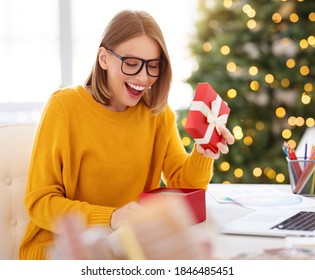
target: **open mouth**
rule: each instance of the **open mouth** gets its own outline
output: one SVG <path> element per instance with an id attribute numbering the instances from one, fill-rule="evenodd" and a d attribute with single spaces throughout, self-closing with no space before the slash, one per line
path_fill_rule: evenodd
<path id="1" fill-rule="evenodd" d="M 141 86 L 129 83 L 126 82 L 125 85 L 128 91 L 131 96 L 138 97 L 138 96 L 143 94 L 145 87 L 143 86 Z"/>

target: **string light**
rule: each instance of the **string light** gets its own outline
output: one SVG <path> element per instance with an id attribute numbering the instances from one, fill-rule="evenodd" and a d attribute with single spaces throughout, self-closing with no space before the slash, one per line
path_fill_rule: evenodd
<path id="1" fill-rule="evenodd" d="M 301 66 L 300 70 L 300 74 L 304 76 L 307 76 L 310 72 L 310 71 L 309 67 L 304 65 L 305 66 Z"/>
<path id="2" fill-rule="evenodd" d="M 209 42 L 205 42 L 203 45 L 203 50 L 206 52 L 210 52 L 212 49 L 212 44 Z"/>
<path id="3" fill-rule="evenodd" d="M 285 139 L 287 139 L 291 138 L 292 134 L 291 130 L 287 129 L 284 129 L 282 132 L 282 137 Z"/>
<path id="4" fill-rule="evenodd" d="M 275 178 L 278 183 L 283 183 L 285 180 L 285 175 L 281 173 L 280 173 L 276 175 L 276 178 Z"/>
<path id="5" fill-rule="evenodd" d="M 243 141 L 243 143 L 247 146 L 248 146 L 252 145 L 253 141 L 253 138 L 249 136 L 246 136 Z"/>
<path id="6" fill-rule="evenodd" d="M 257 167 L 253 169 L 253 175 L 256 177 L 260 177 L 262 174 L 262 169 L 259 167 Z"/>
<path id="7" fill-rule="evenodd" d="M 280 23 L 282 20 L 282 16 L 278 13 L 274 13 L 272 16 L 272 20 L 276 23 Z"/>
<path id="8" fill-rule="evenodd" d="M 231 182 L 229 181 L 223 181 L 222 184 L 231 184 Z"/>
<path id="9" fill-rule="evenodd" d="M 256 124 L 256 129 L 260 131 L 264 130 L 265 126 L 265 125 L 262 121 L 258 121 Z"/>
<path id="10" fill-rule="evenodd" d="M 253 18 L 256 16 L 256 11 L 253 9 L 252 9 L 247 13 L 248 17 Z"/>
<path id="11" fill-rule="evenodd" d="M 293 127 L 296 125 L 296 117 L 292 116 L 291 115 L 288 119 L 288 124 Z"/>
<path id="12" fill-rule="evenodd" d="M 233 131 L 234 138 L 237 140 L 239 140 L 243 138 L 243 132 L 241 127 L 239 126 L 235 126 L 232 131 Z"/>
<path id="13" fill-rule="evenodd" d="M 181 121 L 182 126 L 185 126 L 187 119 L 188 118 L 183 118 Z"/>
<path id="14" fill-rule="evenodd" d="M 250 29 L 255 29 L 257 25 L 256 21 L 254 19 L 250 19 L 247 23 L 247 27 Z"/>
<path id="15" fill-rule="evenodd" d="M 306 39 L 302 39 L 299 43 L 301 49 L 307 49 L 309 45 L 307 40 Z"/>
<path id="16" fill-rule="evenodd" d="M 235 72 L 237 68 L 236 64 L 233 62 L 229 62 L 226 67 L 227 71 L 231 72 Z"/>
<path id="17" fill-rule="evenodd" d="M 230 168 L 230 164 L 227 162 L 225 161 L 221 163 L 219 168 L 220 168 L 221 171 L 225 172 L 229 170 Z"/>
<path id="18" fill-rule="evenodd" d="M 307 92 L 311 92 L 313 89 L 313 85 L 310 83 L 306 83 L 304 86 L 304 90 Z"/>
<path id="19" fill-rule="evenodd" d="M 254 76 L 258 74 L 258 68 L 256 66 L 252 66 L 248 69 L 250 70 L 248 71 L 251 76 Z"/>
<path id="20" fill-rule="evenodd" d="M 224 55 L 228 55 L 230 52 L 230 47 L 228 46 L 222 46 L 221 49 L 221 53 Z"/>
<path id="21" fill-rule="evenodd" d="M 248 17 L 252 18 L 256 16 L 256 11 L 250 6 L 252 5 L 246 4 L 243 6 L 243 11 L 246 15 L 247 14 Z"/>
<path id="22" fill-rule="evenodd" d="M 315 47 L 315 36 L 311 35 L 312 36 L 309 36 L 307 40 L 309 45 L 313 47 Z"/>
<path id="23" fill-rule="evenodd" d="M 265 81 L 270 84 L 274 81 L 274 76 L 271 74 L 267 74 L 265 77 Z"/>
<path id="24" fill-rule="evenodd" d="M 240 168 L 236 168 L 234 171 L 234 176 L 237 178 L 241 178 L 242 177 L 244 173 L 242 169 Z"/>
<path id="25" fill-rule="evenodd" d="M 258 91 L 260 87 L 260 85 L 258 81 L 252 81 L 250 84 L 250 89 L 254 91 Z"/>
<path id="26" fill-rule="evenodd" d="M 299 17 L 296 13 L 292 13 L 289 18 L 291 19 L 289 20 L 293 23 L 295 23 L 299 21 Z"/>
<path id="27" fill-rule="evenodd" d="M 270 179 L 274 179 L 276 177 L 276 173 L 275 170 L 271 169 L 273 168 L 268 167 L 264 169 L 264 174 Z"/>
<path id="28" fill-rule="evenodd" d="M 233 3 L 232 0 L 224 0 L 223 2 L 223 6 L 226 8 L 231 8 Z"/>
<path id="29" fill-rule="evenodd" d="M 283 107 L 279 107 L 277 108 L 275 113 L 278 118 L 284 118 L 286 114 L 286 111 Z"/>
<path id="30" fill-rule="evenodd" d="M 296 64 L 294 59 L 290 58 L 292 59 L 288 59 L 286 62 L 286 66 L 289 68 L 294 68 L 295 64 Z"/>
<path id="31" fill-rule="evenodd" d="M 227 93 L 228 98 L 232 99 L 236 97 L 237 95 L 237 91 L 234 89 L 229 89 Z"/>
<path id="32" fill-rule="evenodd" d="M 252 8 L 249 4 L 245 4 L 243 7 L 243 9 L 242 9 L 245 14 L 249 13 Z"/>
<path id="33" fill-rule="evenodd" d="M 299 126 L 300 127 L 304 125 L 305 121 L 303 117 L 297 117 L 296 120 L 296 126 Z"/>
<path id="34" fill-rule="evenodd" d="M 315 126 L 315 119 L 311 117 L 309 118 L 307 118 L 305 124 L 306 122 L 306 126 L 311 127 Z"/>
<path id="35" fill-rule="evenodd" d="M 185 147 L 189 146 L 191 143 L 191 139 L 188 137 L 186 136 L 182 138 L 182 142 Z"/>
<path id="36" fill-rule="evenodd" d="M 306 93 L 304 92 L 301 97 L 301 102 L 306 105 L 309 104 L 310 104 L 311 100 L 312 99 L 310 94 L 308 93 Z"/>
<path id="37" fill-rule="evenodd" d="M 291 139 L 287 141 L 289 145 L 292 149 L 295 149 L 297 145 L 296 141 L 295 141 L 292 139 Z"/>
<path id="38" fill-rule="evenodd" d="M 295 126 L 299 126 L 300 127 L 304 125 L 305 123 L 305 119 L 303 117 L 299 116 L 300 117 L 290 116 L 288 119 L 288 124 L 293 127 Z"/>
<path id="39" fill-rule="evenodd" d="M 281 81 L 281 86 L 284 88 L 286 88 L 290 86 L 290 80 L 286 78 L 283 78 Z"/>

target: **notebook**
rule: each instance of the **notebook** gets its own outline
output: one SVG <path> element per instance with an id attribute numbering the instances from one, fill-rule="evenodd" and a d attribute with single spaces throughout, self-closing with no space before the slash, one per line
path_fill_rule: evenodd
<path id="1" fill-rule="evenodd" d="M 224 226 L 219 229 L 220 233 L 226 234 L 247 235 L 282 237 L 293 236 L 300 236 L 315 237 L 315 209 L 310 210 L 310 208 L 306 209 L 276 208 L 267 208 L 269 209 L 258 210 L 232 222 Z"/>

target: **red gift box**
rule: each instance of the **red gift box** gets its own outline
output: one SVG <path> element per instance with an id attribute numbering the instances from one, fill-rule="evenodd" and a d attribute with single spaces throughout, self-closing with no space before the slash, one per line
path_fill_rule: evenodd
<path id="1" fill-rule="evenodd" d="M 187 119 L 184 129 L 189 133 L 192 138 L 205 149 L 211 149 L 214 153 L 218 153 L 217 143 L 222 140 L 222 136 L 219 131 L 219 128 L 226 125 L 230 109 L 227 104 L 221 98 L 208 83 L 198 83 L 194 97 L 188 113 Z"/>
<path id="2" fill-rule="evenodd" d="M 205 193 L 205 189 L 173 188 L 162 187 L 150 191 L 144 192 L 140 194 L 140 203 L 146 199 L 156 195 L 175 195 L 182 196 L 187 202 L 189 206 L 191 206 L 192 213 L 194 214 L 196 223 L 200 223 L 206 219 L 206 210 Z"/>

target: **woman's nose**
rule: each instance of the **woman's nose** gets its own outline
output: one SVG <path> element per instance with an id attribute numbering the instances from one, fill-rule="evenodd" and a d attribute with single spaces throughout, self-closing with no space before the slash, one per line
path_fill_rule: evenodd
<path id="1" fill-rule="evenodd" d="M 147 70 L 145 66 L 144 64 L 144 66 L 141 70 L 137 75 L 138 79 L 142 82 L 147 82 L 149 80 L 149 76 L 147 72 Z"/>

